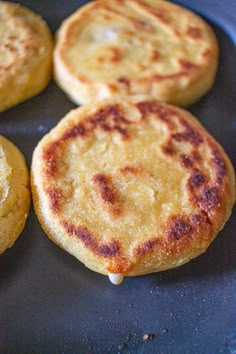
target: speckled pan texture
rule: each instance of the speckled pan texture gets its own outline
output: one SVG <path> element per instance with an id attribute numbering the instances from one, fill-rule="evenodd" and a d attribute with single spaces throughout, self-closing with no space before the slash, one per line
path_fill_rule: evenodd
<path id="1" fill-rule="evenodd" d="M 0 257 L 0 352 L 12 354 L 45 353 L 78 353 L 82 354 L 113 353 L 234 353 L 236 349 L 236 244 L 235 236 L 236 224 L 235 212 L 206 253 L 186 265 L 172 270 L 144 276 L 128 278 L 118 287 L 111 284 L 107 277 L 92 272 L 74 258 L 53 244 L 45 235 L 32 209 L 24 231 L 11 249 L 5 251 Z M 233 42 L 221 29 L 213 25 L 220 47 L 220 55 L 219 68 L 214 86 L 207 95 L 189 109 L 223 147 L 235 166 L 236 160 L 236 130 L 235 109 L 236 83 L 235 48 Z M 0 132 L 21 149 L 30 167 L 33 150 L 40 139 L 71 109 L 76 107 L 52 81 L 47 89 L 37 96 L 0 114 Z M 50 29 L 54 32 L 58 29 L 62 21 L 86 1 L 63 1 L 51 2 L 47 1 L 19 0 L 20 4 L 26 6 L 43 17 L 48 22 Z M 202 1 L 192 0 L 186 1 L 177 1 L 186 4 L 222 26 L 232 39 L 236 36 L 231 15 L 236 12 L 235 0 L 226 0 L 223 5 L 219 0 L 215 0 L 213 9 L 211 0 Z"/>

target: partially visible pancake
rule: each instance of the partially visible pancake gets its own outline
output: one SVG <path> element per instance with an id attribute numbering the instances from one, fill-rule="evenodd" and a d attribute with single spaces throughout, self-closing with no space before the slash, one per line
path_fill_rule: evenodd
<path id="1" fill-rule="evenodd" d="M 3 111 L 18 103 L 23 101 L 37 94 L 44 89 L 51 77 L 52 63 L 52 38 L 47 25 L 42 18 L 26 8 L 14 3 L 0 1 L 0 111 Z"/>
<path id="2" fill-rule="evenodd" d="M 29 174 L 22 154 L 15 145 L 2 136 L 0 134 L 0 254 L 7 248 L 11 247 L 22 231 L 24 227 L 28 213 L 30 201 L 29 182 Z"/>
<path id="3" fill-rule="evenodd" d="M 85 5 L 65 20 L 58 31 L 54 55 L 54 77 L 58 84 L 69 96 L 76 103 L 82 104 L 92 102 L 118 94 L 128 95 L 137 94 L 148 94 L 162 101 L 182 106 L 186 106 L 196 101 L 210 89 L 214 81 L 218 60 L 218 47 L 216 38 L 212 30 L 207 23 L 195 14 L 181 7 L 169 2 L 160 0 L 98 0 Z"/>
<path id="4" fill-rule="evenodd" d="M 122 97 L 102 101 L 96 104 L 84 106 L 72 111 L 52 130 L 40 141 L 33 154 L 32 169 L 32 189 L 35 211 L 44 230 L 51 239 L 94 271 L 108 275 L 125 276 L 137 275 L 159 271 L 179 266 L 204 252 L 228 219 L 235 199 L 235 180 L 231 163 L 221 147 L 190 113 L 146 97 Z"/>

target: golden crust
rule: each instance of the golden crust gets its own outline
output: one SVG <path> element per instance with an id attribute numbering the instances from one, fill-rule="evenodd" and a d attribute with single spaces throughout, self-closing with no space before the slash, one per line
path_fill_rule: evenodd
<path id="1" fill-rule="evenodd" d="M 194 118 L 190 113 L 146 97 L 122 97 L 102 101 L 95 106 L 89 105 L 72 111 L 48 134 L 44 137 L 34 151 L 32 165 L 32 192 L 36 213 L 44 230 L 53 241 L 83 262 L 90 269 L 104 274 L 113 273 L 121 273 L 125 275 L 138 275 L 176 267 L 187 262 L 205 251 L 229 217 L 235 200 L 235 181 L 232 165 L 221 147 Z"/>
<path id="2" fill-rule="evenodd" d="M 28 213 L 30 201 L 29 182 L 29 174 L 23 156 L 16 146 L 2 136 L 0 136 L 0 254 L 7 248 L 11 247 L 22 231 L 24 227 Z"/>
<path id="3" fill-rule="evenodd" d="M 85 5 L 65 20 L 58 31 L 54 55 L 54 77 L 58 84 L 70 97 L 76 103 L 88 103 L 119 94 L 126 95 L 147 94 L 166 102 L 182 106 L 186 106 L 197 100 L 210 89 L 214 81 L 218 60 L 218 47 L 216 38 L 210 27 L 199 17 L 186 9 L 168 2 L 160 0 L 99 0 Z"/>
<path id="4" fill-rule="evenodd" d="M 0 1 L 0 93 L 0 111 L 3 111 L 18 103 L 23 101 L 37 94 L 44 89 L 51 77 L 52 65 L 52 37 L 47 25 L 40 17 L 28 9 L 17 4 Z"/>

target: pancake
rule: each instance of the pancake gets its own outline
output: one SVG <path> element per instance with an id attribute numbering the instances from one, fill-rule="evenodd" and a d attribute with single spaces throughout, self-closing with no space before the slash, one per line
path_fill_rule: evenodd
<path id="1" fill-rule="evenodd" d="M 3 111 L 37 94 L 45 88 L 51 78 L 52 64 L 52 38 L 46 23 L 42 19 L 42 18 L 26 8 L 14 3 L 0 1 L 0 111 Z"/>
<path id="2" fill-rule="evenodd" d="M 86 105 L 70 112 L 40 141 L 33 154 L 32 169 L 32 191 L 35 210 L 41 224 L 48 237 L 82 262 L 92 270 L 109 276 L 115 283 L 121 281 L 122 277 L 156 272 L 182 265 L 204 252 L 222 228 L 229 217 L 235 200 L 235 181 L 232 165 L 221 147 L 193 116 L 186 111 L 160 102 L 148 97 L 130 97 L 111 98 L 92 105 Z"/>
<path id="3" fill-rule="evenodd" d="M 16 146 L 2 136 L 0 134 L 0 254 L 7 248 L 12 246 L 24 228 L 29 209 L 30 200 L 29 183 L 29 174 L 23 156 Z"/>
<path id="4" fill-rule="evenodd" d="M 54 55 L 54 76 L 57 83 L 75 103 L 82 104 L 93 102 L 119 94 L 126 95 L 147 94 L 165 102 L 181 106 L 186 106 L 198 100 L 210 89 L 214 81 L 218 60 L 218 47 L 216 37 L 207 23 L 195 14 L 181 7 L 166 1 L 156 0 L 97 0 L 82 7 L 63 22 L 58 31 Z"/>

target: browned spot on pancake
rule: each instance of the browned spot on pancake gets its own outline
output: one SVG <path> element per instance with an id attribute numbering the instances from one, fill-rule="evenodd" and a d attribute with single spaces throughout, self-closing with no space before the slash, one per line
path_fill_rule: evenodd
<path id="1" fill-rule="evenodd" d="M 14 46 L 8 43 L 5 43 L 4 46 L 6 49 L 12 53 L 15 53 L 17 50 Z"/>
<path id="2" fill-rule="evenodd" d="M 118 255 L 119 253 L 119 248 L 116 242 L 110 242 L 109 244 L 105 244 L 100 246 L 99 249 L 99 253 L 100 253 L 106 257 L 109 256 L 114 257 Z"/>
<path id="3" fill-rule="evenodd" d="M 109 203 L 114 205 L 115 204 L 117 200 L 111 181 L 109 177 L 102 174 L 98 174 L 94 176 L 93 176 L 92 180 L 98 187 L 99 193 L 101 197 L 104 202 Z"/>
<path id="4" fill-rule="evenodd" d="M 190 154 L 192 161 L 196 162 L 200 162 L 202 159 L 202 158 L 198 151 L 194 149 L 191 153 L 191 156 Z"/>
<path id="5" fill-rule="evenodd" d="M 81 137 L 86 136 L 88 132 L 84 124 L 80 123 L 78 124 L 67 130 L 66 130 L 61 139 L 64 140 L 71 139 L 69 138 L 74 138 L 79 136 Z"/>
<path id="6" fill-rule="evenodd" d="M 220 155 L 219 151 L 216 149 L 215 148 L 212 152 L 213 157 L 212 159 L 214 166 L 215 164 L 217 179 L 217 183 L 221 185 L 223 182 L 224 178 L 226 174 L 226 167 L 224 162 Z"/>
<path id="7" fill-rule="evenodd" d="M 61 144 L 68 139 L 73 138 L 79 136 L 83 137 L 88 133 L 83 125 L 79 123 L 79 124 L 72 127 L 65 131 L 61 138 L 53 142 L 52 142 L 44 149 L 43 154 L 43 159 L 45 162 L 45 172 L 47 176 L 53 178 L 55 175 L 57 171 L 58 164 L 56 156 L 58 148 L 60 148 Z"/>
<path id="8" fill-rule="evenodd" d="M 111 19 L 111 15 L 106 13 L 104 15 L 103 13 L 103 18 L 106 20 L 110 20 Z"/>
<path id="9" fill-rule="evenodd" d="M 20 43 L 22 43 L 25 49 L 26 50 L 33 49 L 33 38 L 31 37 L 27 37 L 29 38 L 26 38 L 20 41 Z"/>
<path id="10" fill-rule="evenodd" d="M 184 59 L 179 59 L 179 63 L 182 68 L 183 70 L 184 68 L 185 73 L 187 73 L 194 70 L 198 69 L 199 67 L 198 65 Z"/>
<path id="11" fill-rule="evenodd" d="M 26 44 L 25 42 L 24 47 L 27 52 L 31 47 L 31 44 Z"/>
<path id="12" fill-rule="evenodd" d="M 54 212 L 58 212 L 60 206 L 60 202 L 62 197 L 62 190 L 59 188 L 53 187 L 55 188 L 48 188 L 46 189 L 46 193 L 48 194 L 50 205 L 51 210 Z"/>
<path id="13" fill-rule="evenodd" d="M 117 131 L 124 137 L 128 138 L 129 136 L 127 132 L 124 128 L 117 126 L 115 127 L 116 131 Z"/>
<path id="14" fill-rule="evenodd" d="M 84 245 L 84 246 L 92 251 L 97 255 L 105 257 L 115 257 L 119 255 L 120 253 L 120 246 L 118 241 L 114 240 L 106 244 L 99 244 L 96 239 L 94 235 L 85 227 L 81 226 L 76 226 L 67 222 L 63 222 L 63 226 L 66 232 L 71 236 L 75 236 L 79 238 L 80 240 Z"/>
<path id="15" fill-rule="evenodd" d="M 149 27 L 149 25 L 147 22 L 136 18 L 128 15 L 128 13 L 124 14 L 118 10 L 119 9 L 118 4 L 117 9 L 115 9 L 108 6 L 104 6 L 104 10 L 113 17 L 117 17 L 121 19 L 123 21 L 129 21 L 135 28 L 136 29 L 142 30 L 146 28 L 144 27 Z"/>
<path id="16" fill-rule="evenodd" d="M 202 34 L 201 29 L 197 27 L 189 26 L 186 33 L 188 36 L 194 39 L 200 39 L 202 38 Z"/>
<path id="17" fill-rule="evenodd" d="M 188 168 L 192 168 L 194 165 L 194 163 L 199 162 L 201 161 L 201 157 L 197 150 L 194 149 L 191 153 L 190 155 L 182 153 L 180 155 L 180 162 L 183 167 Z"/>
<path id="18" fill-rule="evenodd" d="M 116 85 L 111 83 L 107 83 L 107 85 L 111 93 L 115 94 L 118 93 L 118 89 Z"/>
<path id="19" fill-rule="evenodd" d="M 138 19 L 130 16 L 126 16 L 137 30 L 150 30 L 151 28 L 151 27 L 149 23 L 143 20 Z"/>
<path id="20" fill-rule="evenodd" d="M 196 147 L 200 145 L 203 141 L 203 138 L 201 134 L 185 120 L 183 119 L 181 119 L 181 125 L 185 128 L 183 132 L 176 133 L 172 134 L 172 138 L 177 141 L 180 142 L 189 142 L 192 146 Z"/>
<path id="21" fill-rule="evenodd" d="M 172 240 L 180 240 L 182 237 L 187 236 L 191 236 L 193 231 L 193 228 L 187 217 L 175 216 L 174 216 L 170 218 L 171 220 L 171 224 L 170 229 L 168 233 L 168 237 Z"/>
<path id="22" fill-rule="evenodd" d="M 137 105 L 136 105 L 141 114 L 145 116 L 146 115 L 150 113 L 157 113 L 157 112 L 159 108 L 159 104 L 157 102 L 153 101 L 145 101 L 141 102 L 138 102 Z"/>
<path id="23" fill-rule="evenodd" d="M 202 57 L 206 59 L 209 59 L 210 58 L 212 54 L 212 50 L 209 48 L 208 48 L 202 52 Z"/>
<path id="24" fill-rule="evenodd" d="M 55 157 L 57 150 L 60 144 L 58 141 L 53 141 L 55 142 L 50 143 L 50 145 L 46 147 L 43 151 L 42 159 L 44 160 L 45 164 L 45 173 L 47 176 L 48 177 L 52 178 L 55 176 L 57 169 L 57 161 Z"/>
<path id="25" fill-rule="evenodd" d="M 143 168 L 141 166 L 135 167 L 137 166 L 128 166 L 128 165 L 120 169 L 120 171 L 122 174 L 133 175 L 137 175 L 143 172 Z"/>
<path id="26" fill-rule="evenodd" d="M 136 64 L 135 62 L 135 67 L 140 70 L 141 70 L 141 71 L 146 69 L 147 67 L 147 65 L 146 64 L 141 62 L 137 62 Z M 137 77 L 136 81 L 137 83 L 142 82 L 146 80 L 147 79 L 143 78 L 138 79 Z"/>
<path id="27" fill-rule="evenodd" d="M 95 113 L 94 120 L 93 117 L 89 119 L 90 121 L 100 123 L 98 122 L 103 121 L 108 118 L 111 117 L 112 119 L 115 123 L 126 124 L 126 125 L 131 123 L 130 122 L 122 116 L 121 112 L 118 106 L 119 105 L 111 105 L 100 109 L 99 111 Z"/>
<path id="28" fill-rule="evenodd" d="M 127 129 L 126 130 L 127 125 L 131 124 L 131 122 L 126 119 L 125 118 L 122 114 L 117 104 L 104 107 L 97 112 L 91 117 L 87 120 L 87 124 L 89 128 L 89 130 L 93 130 L 97 127 L 105 131 L 109 132 L 116 131 L 120 133 L 124 138 L 128 138 L 129 136 Z"/>
<path id="29" fill-rule="evenodd" d="M 70 23 L 70 27 L 69 25 L 66 32 L 65 30 L 65 43 L 69 43 L 67 44 L 69 45 L 73 43 L 73 36 L 74 32 L 76 33 L 78 26 L 78 22 L 76 21 L 72 21 L 74 22 Z M 81 16 L 85 18 L 84 14 Z"/>
<path id="30" fill-rule="evenodd" d="M 186 168 L 190 168 L 193 167 L 193 162 L 190 156 L 186 154 L 182 153 L 180 155 L 180 162 L 182 166 Z"/>
<path id="31" fill-rule="evenodd" d="M 159 8 L 155 8 L 152 6 L 141 0 L 136 0 L 136 4 L 149 15 L 151 15 L 159 19 L 162 23 L 167 25 L 170 23 L 170 19 L 165 8 L 159 6 Z"/>
<path id="32" fill-rule="evenodd" d="M 187 71 L 180 71 L 172 74 L 155 74 L 152 76 L 152 80 L 155 81 L 159 81 L 168 80 L 177 79 L 181 77 L 189 75 Z"/>
<path id="33" fill-rule="evenodd" d="M 117 81 L 119 81 L 117 82 L 129 88 L 130 86 L 130 80 L 128 78 L 124 77 L 120 77 Z"/>
<path id="34" fill-rule="evenodd" d="M 219 206 L 220 202 L 220 195 L 221 191 L 220 187 L 223 183 L 224 178 L 226 174 L 226 167 L 224 162 L 221 156 L 219 151 L 215 145 L 210 139 L 208 142 L 210 146 L 212 151 L 211 166 L 212 168 L 212 163 L 215 168 L 216 177 L 210 184 L 209 178 L 202 172 L 198 168 L 194 167 L 194 162 L 202 160 L 195 149 L 192 153 L 192 157 L 189 161 L 189 157 L 182 159 L 182 165 L 184 161 L 186 167 L 192 169 L 190 178 L 188 180 L 187 187 L 192 196 L 191 195 L 191 200 L 198 205 L 198 206 L 205 215 L 208 223 L 211 223 L 208 214 L 213 209 Z"/>
<path id="35" fill-rule="evenodd" d="M 101 56 L 96 59 L 101 63 L 116 63 L 122 59 L 122 55 L 121 51 L 117 48 L 113 47 L 107 47 L 106 50 L 106 54 L 105 56 Z"/>
<path id="36" fill-rule="evenodd" d="M 193 215 L 192 215 L 191 219 L 191 223 L 193 226 L 197 226 L 204 222 L 204 218 L 202 214 L 195 214 Z"/>
<path id="37" fill-rule="evenodd" d="M 123 274 L 132 268 L 132 263 L 129 261 L 123 256 L 117 256 L 111 259 L 107 268 L 108 272 L 110 272 L 116 274 L 123 273 Z"/>
<path id="38" fill-rule="evenodd" d="M 188 187 L 191 192 L 193 191 L 193 189 L 197 188 L 203 185 L 206 181 L 206 177 L 202 172 L 197 169 L 194 169 L 192 174 L 188 181 Z"/>
<path id="39" fill-rule="evenodd" d="M 209 230 L 209 226 L 212 227 L 212 223 L 207 213 L 203 210 L 201 210 L 200 213 L 195 214 L 190 217 L 190 220 L 193 227 L 198 228 L 196 227 L 200 226 L 205 228 L 203 229 L 208 228 Z"/>
<path id="40" fill-rule="evenodd" d="M 98 198 L 100 199 L 103 205 L 112 216 L 115 217 L 119 216 L 121 212 L 121 201 L 118 193 L 116 190 L 110 177 L 103 174 L 98 174 L 94 176 L 93 175 L 92 182 L 94 183 L 95 189 L 97 193 Z"/>
<path id="41" fill-rule="evenodd" d="M 134 256 L 142 256 L 148 253 L 153 251 L 158 245 L 159 244 L 159 240 L 156 238 L 152 238 L 154 239 L 149 239 L 149 240 L 144 242 L 136 247 L 133 251 Z"/>
<path id="42" fill-rule="evenodd" d="M 159 60 L 160 56 L 160 54 L 157 50 L 153 50 L 151 53 L 151 55 L 150 60 L 154 62 L 158 60 Z"/>
<path id="43" fill-rule="evenodd" d="M 99 248 L 97 243 L 93 235 L 89 232 L 87 228 L 80 226 L 75 227 L 71 223 L 70 228 L 71 231 L 71 226 L 73 231 L 72 230 L 73 235 L 78 237 L 83 243 L 86 247 L 94 251 L 95 249 L 98 253 Z M 111 251 L 111 255 L 112 257 L 114 253 L 114 249 L 112 246 Z M 109 255 L 109 249 L 106 249 L 105 254 L 105 255 Z M 64 226 L 65 228 L 65 225 Z"/>
<path id="44" fill-rule="evenodd" d="M 12 35 L 7 38 L 12 41 L 13 41 L 17 39 L 17 37 L 13 35 Z"/>
<path id="45" fill-rule="evenodd" d="M 87 136 L 97 128 L 98 128 L 106 132 L 110 132 L 117 131 L 125 138 L 129 136 L 128 132 L 125 127 L 131 123 L 124 118 L 119 109 L 118 105 L 111 105 L 100 109 L 95 114 L 91 116 L 84 122 L 76 125 L 66 131 L 63 136 L 61 140 L 66 140 L 70 138 L 74 138 L 78 136 L 83 137 Z"/>
<path id="46" fill-rule="evenodd" d="M 80 74 L 76 76 L 77 80 L 82 83 L 88 83 L 88 79 L 84 76 Z"/>
<path id="47" fill-rule="evenodd" d="M 180 37 L 181 33 L 178 29 L 174 29 L 174 32 L 177 37 Z"/>
<path id="48" fill-rule="evenodd" d="M 163 121 L 167 124 L 170 129 L 174 129 L 174 123 L 172 119 L 170 119 L 174 116 L 178 115 L 178 113 L 173 109 L 158 102 L 154 101 L 142 101 L 144 102 L 139 102 L 136 106 L 143 116 L 145 116 L 148 114 L 155 114 L 156 118 L 157 118 Z"/>
<path id="49" fill-rule="evenodd" d="M 149 31 L 153 29 L 153 28 L 148 21 L 142 20 L 138 18 L 131 16 L 130 17 L 128 12 L 124 13 L 120 12 L 119 9 L 118 4 L 117 9 L 116 9 L 106 6 L 104 7 L 105 11 L 113 17 L 117 17 L 121 19 L 122 22 L 129 22 L 133 26 L 135 30 L 145 31 Z M 132 36 L 134 35 L 133 31 L 127 30 L 124 32 Z"/>
<path id="50" fill-rule="evenodd" d="M 0 70 L 3 71 L 8 71 L 9 70 L 14 66 L 10 64 L 11 65 L 3 66 L 5 65 L 0 65 Z"/>
<path id="51" fill-rule="evenodd" d="M 162 151 L 165 155 L 169 155 L 171 156 L 175 154 L 176 152 L 176 151 L 170 139 L 165 143 L 165 144 L 161 146 Z"/>
<path id="52" fill-rule="evenodd" d="M 200 67 L 196 64 L 191 62 L 184 59 L 179 59 L 179 63 L 180 65 L 182 70 L 176 72 L 171 74 L 156 74 L 152 75 L 151 79 L 155 82 L 156 81 L 171 80 L 178 79 L 185 76 L 189 76 L 190 75 L 192 71 L 196 70 Z"/>
<path id="53" fill-rule="evenodd" d="M 196 199 L 198 203 L 198 204 L 201 208 L 201 209 L 207 213 L 211 211 L 214 208 L 220 203 L 219 190 L 217 187 L 212 187 L 208 188 L 205 188 L 201 195 Z"/>
<path id="54" fill-rule="evenodd" d="M 153 8 L 152 12 L 155 17 L 159 19 L 162 23 L 166 24 L 170 24 L 170 19 L 165 9 L 159 8 L 161 9 L 156 9 L 154 10 Z"/>
<path id="55" fill-rule="evenodd" d="M 175 73 L 171 74 L 156 74 L 152 75 L 152 80 L 154 81 L 158 81 L 169 80 L 178 79 L 185 76 L 189 76 L 193 71 L 199 69 L 199 66 L 196 64 L 191 62 L 184 59 L 179 59 L 179 63 L 181 68 L 181 70 Z"/>

